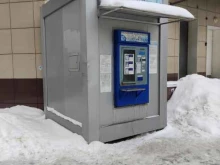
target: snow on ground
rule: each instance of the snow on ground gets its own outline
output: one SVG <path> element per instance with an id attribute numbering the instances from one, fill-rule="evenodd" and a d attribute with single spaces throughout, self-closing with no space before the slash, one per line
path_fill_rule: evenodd
<path id="1" fill-rule="evenodd" d="M 172 87 L 170 88 L 174 87 L 177 87 L 177 81 L 168 81 L 167 83 L 167 87 Z"/>
<path id="2" fill-rule="evenodd" d="M 196 75 L 192 76 L 188 76 L 177 83 L 177 88 L 172 98 L 168 104 L 168 118 L 169 122 L 174 123 L 184 129 L 187 127 L 187 132 L 189 128 L 190 129 L 198 130 L 212 135 L 215 136 L 220 136 L 220 79 L 212 79 L 206 78 L 202 76 Z"/>
<path id="3" fill-rule="evenodd" d="M 72 133 L 50 120 L 46 120 L 43 112 L 37 109 L 22 106 L 18 106 L 8 109 L 4 109 L 0 110 L 0 164 L 5 165 L 70 165 L 135 165 L 212 165 L 220 165 L 220 159 L 220 80 L 216 79 L 210 79 L 197 75 L 190 75 L 178 81 L 176 90 L 168 105 L 168 125 L 164 130 L 144 135 L 125 141 L 113 144 L 104 144 L 100 142 L 94 142 L 88 145 L 81 136 Z"/>

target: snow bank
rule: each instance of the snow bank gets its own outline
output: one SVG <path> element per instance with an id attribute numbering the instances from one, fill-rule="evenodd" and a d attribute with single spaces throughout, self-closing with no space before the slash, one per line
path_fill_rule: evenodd
<path id="1" fill-rule="evenodd" d="M 168 121 L 178 126 L 184 127 L 185 130 L 186 127 L 200 131 L 199 130 L 216 135 L 220 135 L 220 79 L 211 79 L 198 75 L 190 75 L 178 81 L 178 86 L 168 104 Z"/>
<path id="2" fill-rule="evenodd" d="M 220 127 L 220 80 L 216 79 L 210 79 L 197 75 L 190 75 L 178 81 L 177 89 L 168 104 L 168 125 L 164 130 L 144 135 L 125 141 L 113 144 L 104 144 L 100 142 L 94 142 L 89 144 L 80 136 L 72 133 L 50 120 L 46 120 L 42 111 L 34 108 L 19 106 L 8 109 L 4 109 L 0 110 L 0 164 L 7 165 L 91 165 L 110 165 L 114 164 L 127 165 L 141 165 L 145 164 L 154 165 L 195 165 L 204 164 L 208 165 L 219 164 L 220 146 L 220 137 L 219 133 Z"/>
<path id="3" fill-rule="evenodd" d="M 50 120 L 46 120 L 43 111 L 38 109 L 22 106 L 17 106 L 10 108 L 4 109 L 0 109 L 0 165 L 2 161 L 3 162 L 15 162 L 20 161 L 22 165 L 25 164 L 23 161 L 28 162 L 27 164 L 33 164 L 31 162 L 39 162 L 35 164 L 53 164 L 60 157 L 65 157 L 67 153 L 74 150 L 75 151 L 70 153 L 73 155 L 81 155 L 83 148 L 87 146 L 86 141 L 82 137 L 67 130 L 62 127 L 54 122 Z M 13 163 L 7 163 L 10 164 L 15 164 Z"/>
<path id="4" fill-rule="evenodd" d="M 177 87 L 178 82 L 176 81 L 168 81 L 167 83 L 167 87 Z"/>
<path id="5" fill-rule="evenodd" d="M 25 106 L 15 106 L 15 107 L 3 109 L 0 109 L 0 112 L 3 113 L 9 113 L 15 115 L 21 116 L 26 118 L 35 119 L 44 119 L 45 117 L 45 115 L 43 111 L 36 108 L 29 107 Z"/>
<path id="6" fill-rule="evenodd" d="M 125 8 L 138 10 L 145 11 L 152 13 L 155 13 L 165 15 L 171 15 L 173 16 L 186 18 L 190 19 L 194 19 L 195 17 L 187 10 L 183 8 L 169 5 L 143 1 L 131 0 L 101 0 L 101 2 L 100 6 L 105 7 L 125 7 Z"/>

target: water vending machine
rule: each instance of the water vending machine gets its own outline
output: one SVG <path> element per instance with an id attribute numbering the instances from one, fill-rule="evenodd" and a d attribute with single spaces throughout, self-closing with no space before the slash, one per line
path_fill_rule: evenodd
<path id="1" fill-rule="evenodd" d="M 115 77 L 114 82 L 114 87 L 115 107 L 121 107 L 134 105 L 145 104 L 149 102 L 149 51 L 150 37 L 150 33 L 146 32 L 129 31 L 121 30 L 115 30 L 114 33 L 114 63 L 115 61 L 114 70 Z"/>

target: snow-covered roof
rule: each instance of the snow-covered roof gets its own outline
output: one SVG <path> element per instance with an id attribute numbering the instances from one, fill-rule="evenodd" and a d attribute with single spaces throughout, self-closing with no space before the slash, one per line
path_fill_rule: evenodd
<path id="1" fill-rule="evenodd" d="M 180 19 L 187 20 L 192 20 L 196 18 L 187 10 L 183 8 L 169 5 L 143 1 L 131 0 L 101 0 L 100 7 L 100 8 L 105 9 L 112 9 L 119 8 L 123 10 L 124 11 L 129 12 L 129 10 L 135 12 L 135 11 L 147 15 L 159 17 L 168 18 Z"/>

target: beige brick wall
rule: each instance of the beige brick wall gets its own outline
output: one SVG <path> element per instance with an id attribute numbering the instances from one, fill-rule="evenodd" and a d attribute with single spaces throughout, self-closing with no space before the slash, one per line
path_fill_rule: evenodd
<path id="1" fill-rule="evenodd" d="M 40 6 L 45 2 L 42 0 L 0 0 L 0 79 L 9 79 L 13 78 L 18 79 L 42 78 L 42 72 L 39 68 L 42 64 L 41 56 L 40 39 Z"/>
<path id="2" fill-rule="evenodd" d="M 168 65 L 167 70 L 168 68 L 167 72 L 170 73 L 178 73 L 178 71 L 179 65 L 178 67 L 179 61 L 179 23 L 174 23 L 167 25 L 169 26 L 168 29 L 169 27 L 168 36 Z"/>
<path id="3" fill-rule="evenodd" d="M 44 2 L 44 0 L 0 0 L 0 79 L 9 78 L 42 78 L 42 72 L 39 68 L 42 64 L 40 37 L 40 7 Z M 220 0 L 188 0 L 177 5 L 187 9 L 195 15 L 198 19 L 198 41 L 197 48 L 198 46 L 197 63 L 197 72 L 206 72 L 206 48 L 205 44 L 207 36 L 207 26 L 216 26 L 220 27 Z M 179 55 L 179 23 L 173 23 L 169 25 L 168 54 L 168 73 L 178 73 Z M 217 17 L 219 21 L 215 24 L 213 20 L 214 17 Z"/>
<path id="4" fill-rule="evenodd" d="M 176 5 L 187 9 L 198 19 L 198 32 L 197 47 L 198 51 L 197 56 L 197 72 L 206 72 L 206 48 L 205 44 L 207 40 L 207 26 L 215 26 L 220 27 L 220 0 L 187 0 L 183 2 Z M 168 56 L 169 54 L 168 61 L 168 73 L 176 73 L 178 69 L 174 67 L 179 65 L 178 64 L 178 49 L 177 42 L 174 46 L 174 42 L 178 40 L 175 35 L 178 31 L 179 33 L 179 27 L 178 25 L 173 23 L 169 25 L 169 38 L 168 43 L 169 47 L 167 48 L 169 49 Z M 214 24 L 213 18 L 217 16 L 218 22 Z M 172 53 L 176 51 L 176 53 Z M 174 1 L 172 0 L 169 2 Z"/>

